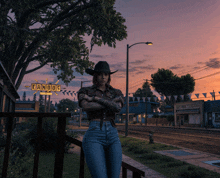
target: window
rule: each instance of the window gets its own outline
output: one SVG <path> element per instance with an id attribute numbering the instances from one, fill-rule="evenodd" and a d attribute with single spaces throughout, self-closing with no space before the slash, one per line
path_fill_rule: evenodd
<path id="1" fill-rule="evenodd" d="M 220 122 L 220 113 L 215 113 L 215 122 Z"/>

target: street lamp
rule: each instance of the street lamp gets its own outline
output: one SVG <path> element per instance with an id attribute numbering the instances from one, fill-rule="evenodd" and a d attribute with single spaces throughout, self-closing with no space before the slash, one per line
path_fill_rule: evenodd
<path id="1" fill-rule="evenodd" d="M 135 45 L 138 44 L 142 44 L 153 45 L 153 43 L 151 42 L 137 42 L 139 43 L 135 43 L 129 46 L 129 44 L 127 44 L 127 60 L 126 75 L 126 119 L 125 136 L 128 136 L 128 128 L 129 112 L 129 104 L 128 89 L 128 71 L 129 65 L 128 67 L 129 59 L 129 48 L 130 48 Z"/>

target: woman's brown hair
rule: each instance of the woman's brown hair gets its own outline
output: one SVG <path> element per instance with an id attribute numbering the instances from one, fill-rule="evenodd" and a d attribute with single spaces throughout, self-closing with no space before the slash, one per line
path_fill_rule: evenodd
<path id="1" fill-rule="evenodd" d="M 93 84 L 96 85 L 98 84 L 97 77 L 100 73 L 95 72 L 93 76 Z M 109 73 L 109 76 L 107 84 L 110 84 L 111 80 L 111 77 Z"/>

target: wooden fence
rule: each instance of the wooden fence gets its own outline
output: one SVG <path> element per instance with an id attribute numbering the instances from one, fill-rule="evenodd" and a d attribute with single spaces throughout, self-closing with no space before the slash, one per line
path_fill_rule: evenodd
<path id="1" fill-rule="evenodd" d="M 12 132 L 13 128 L 13 118 L 18 117 L 33 117 L 38 118 L 37 129 L 37 143 L 38 141 L 37 147 L 35 152 L 33 170 L 33 178 L 37 178 L 38 176 L 38 170 L 39 156 L 41 148 L 43 135 L 42 136 L 43 131 L 42 126 L 42 119 L 45 118 L 50 117 L 54 117 L 58 118 L 57 132 L 58 134 L 57 142 L 59 146 L 55 155 L 54 174 L 54 178 L 62 178 L 63 172 L 64 155 L 65 149 L 65 141 L 67 141 L 81 147 L 80 160 L 79 178 L 84 178 L 84 168 L 85 164 L 84 153 L 82 147 L 82 142 L 78 140 L 67 135 L 65 131 L 66 127 L 66 119 L 67 117 L 71 117 L 71 113 L 24 113 L 26 112 L 18 113 L 11 113 L 7 112 L 7 113 L 0 112 L 0 117 L 6 117 L 8 120 L 7 136 L 6 141 L 4 154 L 4 158 L 2 172 L 2 178 L 7 178 L 7 171 L 9 159 L 9 153 L 10 149 Z M 133 173 L 133 178 L 141 178 L 141 176 L 145 177 L 145 172 L 142 171 L 122 161 L 122 178 L 127 178 L 127 170 L 131 170 Z"/>

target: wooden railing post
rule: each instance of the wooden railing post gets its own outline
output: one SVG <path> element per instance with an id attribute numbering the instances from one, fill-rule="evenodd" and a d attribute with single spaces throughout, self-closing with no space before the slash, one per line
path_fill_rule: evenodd
<path id="1" fill-rule="evenodd" d="M 85 166 L 84 162 L 85 164 L 84 159 L 84 153 L 82 145 L 81 146 L 80 159 L 80 167 L 79 174 L 79 178 L 84 178 L 84 164 Z"/>
<path id="2" fill-rule="evenodd" d="M 7 176 L 7 171 L 9 159 L 9 155 L 11 142 L 12 129 L 13 123 L 13 118 L 12 116 L 8 117 L 8 121 L 7 136 L 5 148 L 4 157 L 3 167 L 2 174 L 2 178 L 6 178 Z"/>
<path id="3" fill-rule="evenodd" d="M 141 178 L 141 175 L 137 172 L 133 172 L 133 176 L 131 177 L 136 178 Z"/>
<path id="4" fill-rule="evenodd" d="M 66 117 L 59 117 L 58 120 L 57 131 L 58 135 L 57 142 L 57 150 L 55 156 L 54 174 L 54 178 L 62 178 L 63 168 L 64 156 L 65 148 L 65 144 L 66 136 L 65 138 L 66 132 L 65 134 L 66 121 Z"/>
<path id="5" fill-rule="evenodd" d="M 38 176 L 38 170 L 39 156 L 41 148 L 42 142 L 42 117 L 38 117 L 37 132 L 37 144 L 34 160 L 33 176 L 33 178 L 37 178 Z"/>
<path id="6" fill-rule="evenodd" d="M 124 167 L 122 167 L 122 178 L 127 178 L 127 169 Z"/>

